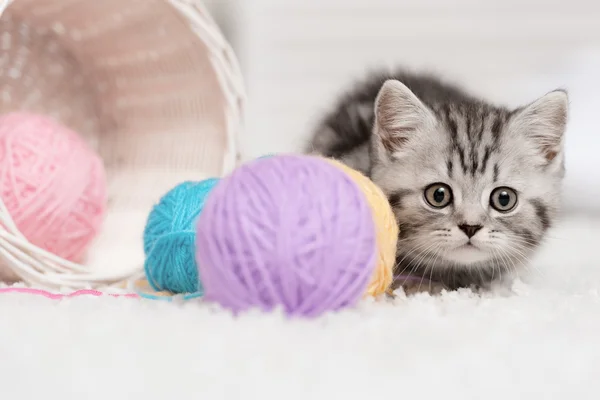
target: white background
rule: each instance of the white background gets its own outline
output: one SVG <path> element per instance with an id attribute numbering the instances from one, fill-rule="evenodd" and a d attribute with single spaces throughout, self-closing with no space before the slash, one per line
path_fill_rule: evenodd
<path id="1" fill-rule="evenodd" d="M 399 65 L 438 72 L 476 93 L 501 104 L 514 105 L 528 102 L 558 86 L 570 90 L 572 111 L 567 141 L 567 159 L 568 173 L 565 192 L 567 211 L 600 212 L 600 136 L 597 127 L 597 116 L 600 112 L 600 77 L 600 3 L 590 0 L 268 0 L 210 0 L 209 4 L 236 49 L 244 71 L 250 98 L 246 128 L 241 140 L 245 157 L 252 158 L 266 153 L 298 150 L 318 117 L 332 102 L 338 93 L 371 68 Z"/>

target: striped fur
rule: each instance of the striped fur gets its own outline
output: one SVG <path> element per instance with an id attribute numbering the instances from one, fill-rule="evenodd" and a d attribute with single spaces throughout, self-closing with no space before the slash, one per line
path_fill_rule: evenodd
<path id="1" fill-rule="evenodd" d="M 372 76 L 344 96 L 333 110 L 326 116 L 312 137 L 306 151 L 336 158 L 370 176 L 388 195 L 400 225 L 397 274 L 407 273 L 435 280 L 452 289 L 473 286 L 487 286 L 497 281 L 512 277 L 523 269 L 556 218 L 560 204 L 560 186 L 564 175 L 563 138 L 567 120 L 568 98 L 564 91 L 551 92 L 530 104 L 513 110 L 490 104 L 434 77 L 401 72 L 396 74 Z M 440 209 L 428 205 L 424 191 L 433 183 L 443 183 L 451 188 L 454 202 Z M 507 212 L 496 211 L 490 201 L 493 189 L 507 187 L 515 191 L 518 197 L 515 208 Z M 458 227 L 466 225 L 481 227 L 471 239 Z"/>

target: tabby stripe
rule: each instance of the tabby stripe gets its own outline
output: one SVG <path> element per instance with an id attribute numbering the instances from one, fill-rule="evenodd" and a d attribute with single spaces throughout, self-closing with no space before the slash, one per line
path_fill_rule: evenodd
<path id="1" fill-rule="evenodd" d="M 485 113 L 482 113 L 481 121 L 481 125 L 480 130 L 478 136 L 478 142 L 481 142 L 482 140 L 485 127 Z"/>
<path id="2" fill-rule="evenodd" d="M 476 149 L 474 143 L 473 145 L 471 155 L 471 161 L 472 165 L 471 170 L 471 174 L 474 178 L 476 173 L 476 172 L 479 168 L 479 155 Z"/>
<path id="3" fill-rule="evenodd" d="M 495 119 L 493 124 L 491 130 L 493 136 L 494 146 L 498 146 L 500 138 L 500 133 L 503 126 L 503 123 L 501 117 L 499 113 L 495 114 Z"/>
<path id="4" fill-rule="evenodd" d="M 531 199 L 531 203 L 535 209 L 538 218 L 545 232 L 551 225 L 550 220 L 548 214 L 548 209 L 544 204 L 541 199 Z"/>
<path id="5" fill-rule="evenodd" d="M 411 194 L 412 192 L 411 190 L 407 189 L 400 189 L 395 191 L 388 196 L 388 200 L 390 204 L 392 207 L 403 208 L 403 200 L 406 196 Z"/>
<path id="6" fill-rule="evenodd" d="M 491 150 L 490 146 L 486 146 L 481 166 L 481 174 L 484 174 L 487 168 L 487 165 L 491 154 Z"/>
<path id="7" fill-rule="evenodd" d="M 450 107 L 446 107 L 445 109 L 447 122 L 449 127 L 451 136 L 452 142 L 455 146 L 458 142 L 458 130 L 456 121 L 452 118 L 451 113 Z"/>
<path id="8" fill-rule="evenodd" d="M 469 112 L 465 113 L 466 123 L 466 133 L 469 139 L 471 139 L 471 120 Z"/>
<path id="9" fill-rule="evenodd" d="M 471 114 L 467 114 L 466 116 L 468 123 L 469 130 L 468 131 L 468 135 L 470 139 L 471 143 L 471 152 L 470 156 L 471 162 L 471 174 L 474 178 L 479 166 L 479 156 L 477 146 L 479 144 L 475 139 L 474 131 L 470 131 L 471 121 Z"/>
<path id="10" fill-rule="evenodd" d="M 455 146 L 456 151 L 458 152 L 462 169 L 465 174 L 468 172 L 468 167 L 466 161 L 465 152 L 463 147 L 457 143 Z"/>

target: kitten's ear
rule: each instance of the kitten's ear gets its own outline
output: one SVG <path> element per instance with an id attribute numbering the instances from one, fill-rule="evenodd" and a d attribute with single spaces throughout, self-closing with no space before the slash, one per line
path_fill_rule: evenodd
<path id="1" fill-rule="evenodd" d="M 521 110 L 514 116 L 511 124 L 513 129 L 519 134 L 524 136 L 530 139 L 535 147 L 539 150 L 547 162 L 551 162 L 562 151 L 564 133 L 565 133 L 568 115 L 568 96 L 566 91 L 560 90 L 556 90 L 545 95 Z"/>
<path id="2" fill-rule="evenodd" d="M 374 131 L 382 146 L 390 153 L 401 151 L 408 141 L 422 131 L 432 126 L 436 123 L 435 117 L 430 109 L 424 104 L 417 97 L 410 89 L 400 82 L 396 80 L 387 80 L 380 90 L 375 103 L 375 127 Z"/>

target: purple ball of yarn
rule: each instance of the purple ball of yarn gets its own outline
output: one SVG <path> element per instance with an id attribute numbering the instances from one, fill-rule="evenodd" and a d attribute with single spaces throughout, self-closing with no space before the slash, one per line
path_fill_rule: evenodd
<path id="1" fill-rule="evenodd" d="M 197 262 L 204 287 L 206 300 L 215 302 L 237 313 L 252 308 L 259 308 L 267 312 L 280 305 L 287 315 L 316 316 L 324 312 L 354 305 L 364 295 L 376 264 L 376 231 L 369 204 L 358 186 L 341 170 L 315 156 L 285 155 L 259 159 L 240 167 L 218 184 L 209 197 L 197 223 Z"/>

